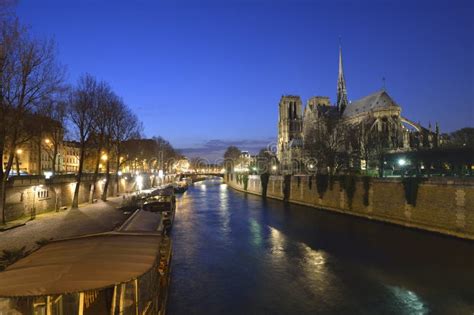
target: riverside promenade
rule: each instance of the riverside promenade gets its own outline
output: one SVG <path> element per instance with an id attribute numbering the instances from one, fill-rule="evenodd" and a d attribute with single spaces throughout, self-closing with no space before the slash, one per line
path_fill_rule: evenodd
<path id="1" fill-rule="evenodd" d="M 11 250 L 20 248 L 26 245 L 26 250 L 30 250 L 37 246 L 36 242 L 45 239 L 56 239 L 65 238 L 87 234 L 104 232 L 112 230 L 123 222 L 130 216 L 119 209 L 122 201 L 122 197 L 114 197 L 105 202 L 99 201 L 93 204 L 83 204 L 77 209 L 64 210 L 59 212 L 49 212 L 39 215 L 33 220 L 27 221 L 25 225 L 19 226 L 13 229 L 0 232 L 0 251 L 7 249 Z"/>

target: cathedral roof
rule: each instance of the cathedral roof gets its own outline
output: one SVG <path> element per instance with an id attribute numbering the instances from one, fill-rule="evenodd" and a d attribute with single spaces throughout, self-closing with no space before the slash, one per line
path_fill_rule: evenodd
<path id="1" fill-rule="evenodd" d="M 389 107 L 399 107 L 394 100 L 390 97 L 386 91 L 382 90 L 376 92 L 356 101 L 350 103 L 343 112 L 343 116 L 346 117 L 354 116 L 359 114 L 368 112 Z"/>

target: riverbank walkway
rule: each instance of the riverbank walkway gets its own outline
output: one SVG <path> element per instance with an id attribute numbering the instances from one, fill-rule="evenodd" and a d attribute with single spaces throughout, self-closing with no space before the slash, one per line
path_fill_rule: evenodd
<path id="1" fill-rule="evenodd" d="M 26 245 L 26 250 L 30 250 L 37 246 L 36 241 L 65 238 L 93 233 L 97 233 L 109 231 L 122 224 L 128 217 L 130 213 L 125 214 L 119 208 L 122 202 L 122 197 L 114 197 L 105 202 L 99 201 L 93 204 L 83 204 L 77 209 L 70 209 L 57 212 L 48 212 L 43 214 L 37 215 L 34 220 L 25 220 L 24 224 L 11 229 L 0 232 L 0 251 L 7 249 L 9 250 L 18 249 Z"/>

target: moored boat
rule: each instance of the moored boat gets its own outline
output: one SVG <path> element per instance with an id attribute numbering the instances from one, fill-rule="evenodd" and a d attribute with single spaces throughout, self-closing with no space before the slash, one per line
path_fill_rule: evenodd
<path id="1" fill-rule="evenodd" d="M 174 184 L 173 187 L 175 193 L 184 193 L 188 188 L 188 183 L 185 181 L 179 181 Z"/>
<path id="2" fill-rule="evenodd" d="M 152 212 L 157 212 L 161 213 L 162 217 L 162 221 L 163 229 L 165 233 L 169 233 L 172 227 L 174 219 L 176 208 L 176 198 L 174 194 L 174 189 L 171 187 L 167 187 L 167 188 L 154 191 L 145 201 L 142 206 L 142 210 Z"/>
<path id="3" fill-rule="evenodd" d="M 51 242 L 0 272 L 0 314 L 19 315 L 47 314 L 82 315 L 109 314 L 164 314 L 166 310 L 166 302 L 170 276 L 170 267 L 172 251 L 170 238 L 156 231 L 138 231 L 140 223 L 131 231 L 126 229 L 118 231 L 84 236 Z"/>

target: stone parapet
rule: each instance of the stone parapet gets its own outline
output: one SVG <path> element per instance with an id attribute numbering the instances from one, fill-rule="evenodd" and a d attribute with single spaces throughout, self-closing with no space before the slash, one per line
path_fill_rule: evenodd
<path id="1" fill-rule="evenodd" d="M 474 180 L 467 178 L 462 179 L 440 178 L 429 179 L 417 184 L 414 200 L 407 200 L 407 186 L 401 179 L 391 179 L 365 178 L 366 182 L 360 177 L 340 179 L 332 181 L 326 178 L 327 183 L 318 183 L 317 176 L 292 176 L 286 180 L 284 176 L 270 176 L 267 187 L 267 197 L 327 210 L 339 212 L 424 230 L 431 231 L 462 238 L 474 240 Z M 262 195 L 262 188 L 260 176 L 251 175 L 246 190 L 243 183 L 236 181 L 236 176 L 228 176 L 228 183 L 232 188 L 258 195 Z M 289 196 L 285 196 L 285 188 L 289 188 Z"/>

